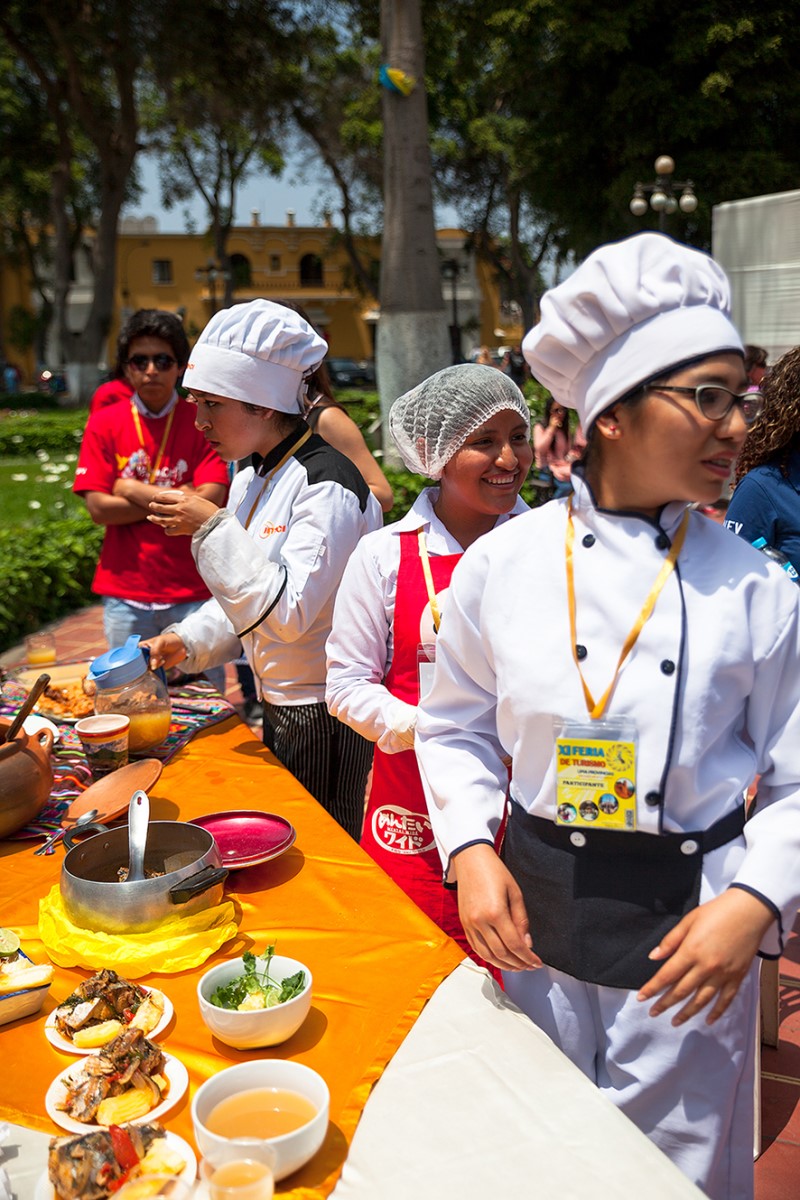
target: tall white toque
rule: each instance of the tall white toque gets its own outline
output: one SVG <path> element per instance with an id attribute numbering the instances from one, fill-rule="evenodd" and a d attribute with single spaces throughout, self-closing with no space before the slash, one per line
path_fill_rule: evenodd
<path id="1" fill-rule="evenodd" d="M 327 343 L 297 312 L 263 298 L 218 311 L 205 327 L 191 353 L 184 380 L 186 387 L 289 413 L 301 414 L 304 410 L 305 379 L 321 363 L 328 349 Z"/>
<path id="2" fill-rule="evenodd" d="M 702 356 L 728 351 L 743 352 L 741 339 L 730 318 L 730 286 L 722 269 L 709 256 L 657 233 L 646 233 L 598 248 L 566 280 L 542 296 L 540 322 L 527 333 L 521 348 L 534 376 L 562 404 L 577 410 L 584 431 L 614 402 L 670 368 Z"/>

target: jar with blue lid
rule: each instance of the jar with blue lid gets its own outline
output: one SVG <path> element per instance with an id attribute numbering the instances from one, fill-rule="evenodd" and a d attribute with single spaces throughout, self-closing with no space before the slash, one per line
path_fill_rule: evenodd
<path id="1" fill-rule="evenodd" d="M 96 685 L 95 710 L 96 714 L 122 713 L 130 719 L 129 752 L 133 754 L 151 750 L 163 744 L 169 732 L 171 717 L 171 701 L 164 677 L 150 670 L 147 650 L 141 647 L 138 635 L 132 635 L 123 646 L 111 650 L 95 659 L 90 666 L 87 678 Z"/>

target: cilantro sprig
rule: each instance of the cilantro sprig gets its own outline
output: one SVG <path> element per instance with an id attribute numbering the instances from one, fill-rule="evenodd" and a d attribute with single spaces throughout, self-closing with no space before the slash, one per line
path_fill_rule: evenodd
<path id="1" fill-rule="evenodd" d="M 300 994 L 305 987 L 306 975 L 302 970 L 278 983 L 270 979 L 270 965 L 275 952 L 275 944 L 267 946 L 260 957 L 248 951 L 243 954 L 244 973 L 215 989 L 211 997 L 211 1003 L 224 1009 L 237 1010 L 250 994 L 260 993 L 264 996 L 266 1008 L 285 1002 Z"/>

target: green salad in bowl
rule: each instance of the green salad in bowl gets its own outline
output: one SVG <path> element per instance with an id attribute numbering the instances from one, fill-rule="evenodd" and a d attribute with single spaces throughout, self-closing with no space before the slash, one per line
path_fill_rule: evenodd
<path id="1" fill-rule="evenodd" d="M 242 957 L 243 971 L 226 982 L 217 985 L 210 996 L 211 1003 L 220 1008 L 246 1012 L 275 1007 L 299 996 L 305 989 L 307 978 L 305 970 L 299 970 L 289 976 L 273 980 L 270 975 L 270 969 L 275 957 L 275 945 L 268 945 L 262 955 L 258 956 L 248 951 Z"/>

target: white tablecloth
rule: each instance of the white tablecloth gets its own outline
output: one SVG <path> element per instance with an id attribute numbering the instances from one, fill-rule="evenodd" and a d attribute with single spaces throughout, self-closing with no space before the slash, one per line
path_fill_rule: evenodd
<path id="1" fill-rule="evenodd" d="M 459 1200 L 484 1200 L 495 1195 L 557 1197 L 561 1200 L 626 1200 L 643 1194 L 663 1200 L 697 1200 L 702 1194 L 515 1008 L 485 972 L 466 960 L 439 987 L 375 1087 L 364 1110 L 341 1177 L 331 1200 L 432 1200 L 457 1196 Z M 36 1183 L 46 1168 L 48 1136 L 11 1125 L 11 1136 L 3 1149 L 16 1200 L 33 1200 Z"/>

